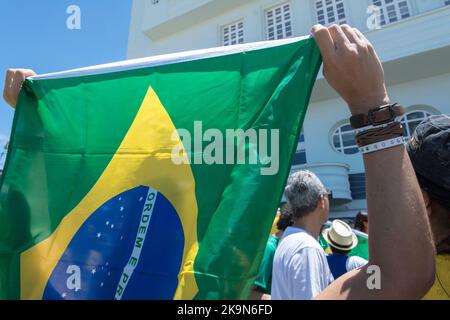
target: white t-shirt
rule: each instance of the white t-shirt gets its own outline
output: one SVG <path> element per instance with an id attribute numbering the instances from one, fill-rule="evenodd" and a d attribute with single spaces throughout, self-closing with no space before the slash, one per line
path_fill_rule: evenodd
<path id="1" fill-rule="evenodd" d="M 316 239 L 310 235 L 304 230 L 299 228 L 289 227 L 286 230 L 278 246 L 274 256 L 272 282 L 271 295 L 273 300 L 310 300 L 321 293 L 334 279 L 328 265 L 324 250 Z"/>

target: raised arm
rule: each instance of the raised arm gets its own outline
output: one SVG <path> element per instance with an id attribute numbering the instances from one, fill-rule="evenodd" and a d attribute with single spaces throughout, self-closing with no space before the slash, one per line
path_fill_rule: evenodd
<path id="1" fill-rule="evenodd" d="M 434 280 L 434 249 L 423 198 L 405 147 L 402 145 L 364 155 L 366 179 L 368 210 L 370 217 L 370 226 L 369 249 L 370 257 L 369 264 L 361 269 L 349 273 L 338 279 L 320 295 L 318 299 L 420 299 L 432 285 Z M 314 26 L 312 32 L 320 48 L 324 64 L 324 75 L 328 82 L 341 96 L 347 103 L 352 114 L 367 114 L 369 110 L 386 104 L 390 102 L 385 85 L 382 65 L 373 47 L 361 32 L 346 25 L 342 26 L 333 25 L 329 28 Z M 381 289 L 370 289 L 372 270 L 368 271 L 369 266 L 378 266 L 380 271 Z"/>
<path id="2" fill-rule="evenodd" d="M 6 73 L 5 83 L 4 88 L 3 95 L 4 99 L 8 104 L 14 108 L 16 107 L 18 95 L 26 78 L 37 74 L 32 70 L 26 69 L 9 69 Z"/>

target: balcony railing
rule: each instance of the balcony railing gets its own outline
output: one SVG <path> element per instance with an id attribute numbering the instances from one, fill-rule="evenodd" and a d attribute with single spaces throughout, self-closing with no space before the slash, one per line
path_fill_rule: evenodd
<path id="1" fill-rule="evenodd" d="M 292 173 L 296 172 L 300 170 L 309 170 L 315 173 L 319 178 L 328 190 L 332 191 L 333 195 L 333 204 L 340 204 L 352 201 L 351 189 L 349 179 L 349 172 L 350 166 L 346 164 L 338 163 L 318 163 L 316 164 L 310 164 L 298 166 L 293 166 L 291 170 Z"/>

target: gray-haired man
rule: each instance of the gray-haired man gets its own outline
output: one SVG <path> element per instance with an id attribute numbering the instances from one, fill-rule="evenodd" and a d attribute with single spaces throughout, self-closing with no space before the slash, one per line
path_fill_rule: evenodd
<path id="1" fill-rule="evenodd" d="M 328 219 L 329 213 L 329 204 L 328 193 L 323 184 L 315 174 L 309 171 L 300 171 L 290 176 L 285 191 L 285 195 L 288 201 L 288 207 L 292 214 L 294 222 L 292 227 L 287 228 L 274 256 L 272 286 L 272 300 L 309 300 L 318 295 L 334 280 L 326 259 L 325 253 L 317 240 L 319 237 L 322 226 Z"/>

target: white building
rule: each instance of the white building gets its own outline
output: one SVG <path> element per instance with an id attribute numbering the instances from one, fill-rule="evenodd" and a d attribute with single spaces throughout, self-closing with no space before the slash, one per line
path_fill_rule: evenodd
<path id="1" fill-rule="evenodd" d="M 389 93 L 392 100 L 406 106 L 408 114 L 404 116 L 405 132 L 408 137 L 420 121 L 430 114 L 450 113 L 450 0 L 208 0 L 134 0 L 129 38 L 128 58 L 134 58 L 181 51 L 310 34 L 310 27 L 317 23 L 328 24 L 345 22 L 361 29 L 373 43 L 383 61 Z M 318 77 L 304 125 L 304 133 L 300 142 L 293 170 L 306 166 L 318 174 L 327 187 L 333 191 L 332 218 L 351 218 L 359 211 L 366 208 L 364 168 L 361 155 L 355 149 L 354 134 L 348 124 L 349 113 L 345 104 L 327 84 L 322 75 Z M 381 29 L 368 30 L 374 15 L 369 9 L 372 4 L 381 8 Z"/>
<path id="2" fill-rule="evenodd" d="M 8 142 L 3 146 L 1 145 L 1 141 L 0 144 L 0 177 L 1 177 L 3 170 L 3 169 L 6 159 L 7 152 Z"/>

